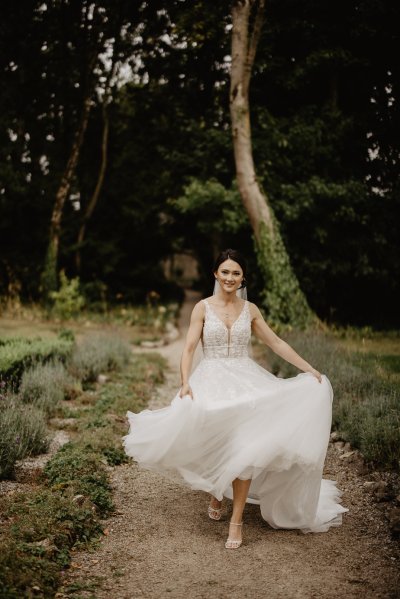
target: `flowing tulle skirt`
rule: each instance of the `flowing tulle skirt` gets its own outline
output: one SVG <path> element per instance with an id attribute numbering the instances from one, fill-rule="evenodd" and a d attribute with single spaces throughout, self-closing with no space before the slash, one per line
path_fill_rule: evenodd
<path id="1" fill-rule="evenodd" d="M 262 517 L 274 528 L 293 528 L 308 532 L 323 532 L 341 524 L 342 513 L 348 511 L 339 503 L 341 494 L 334 481 L 321 478 L 330 433 L 333 392 L 328 378 L 324 374 L 321 383 L 310 373 L 303 373 L 288 379 L 277 378 L 247 357 L 240 358 L 203 359 L 190 377 L 194 399 L 177 395 L 169 406 L 158 410 L 145 410 L 137 414 L 128 411 L 130 430 L 123 440 L 126 453 L 137 461 L 141 467 L 154 470 L 187 484 L 192 488 L 211 493 L 220 500 L 224 497 L 232 498 L 232 481 L 236 478 L 252 480 L 247 502 L 260 504 Z"/>

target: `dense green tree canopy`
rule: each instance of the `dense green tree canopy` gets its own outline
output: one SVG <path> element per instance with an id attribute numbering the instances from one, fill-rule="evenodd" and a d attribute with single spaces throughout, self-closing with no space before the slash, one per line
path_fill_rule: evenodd
<path id="1" fill-rule="evenodd" d="M 110 299 L 142 300 L 151 288 L 168 295 L 172 286 L 165 281 L 160 261 L 175 252 L 190 252 L 198 258 L 204 286 L 213 254 L 218 246 L 237 246 L 249 255 L 252 297 L 256 298 L 261 283 L 252 248 L 251 232 L 233 184 L 234 171 L 228 105 L 230 50 L 230 3 L 181 0 L 141 2 L 76 2 L 64 0 L 3 5 L 0 26 L 0 57 L 3 82 L 0 100 L 0 176 L 1 294 L 20 293 L 23 298 L 38 298 L 53 202 L 81 114 L 83 91 L 90 85 L 92 108 L 70 195 L 63 214 L 59 267 L 74 277 L 78 229 L 98 176 L 102 127 L 102 95 L 112 60 L 118 65 L 109 108 L 110 132 L 106 177 L 81 250 L 82 259 L 81 280 L 91 294 L 104 282 Z M 393 1 L 332 2 L 269 0 L 251 85 L 252 131 L 257 172 L 273 206 L 297 276 L 310 303 L 321 317 L 340 322 L 393 326 L 398 324 L 400 269 L 396 225 L 399 215 L 399 105 L 400 67 L 398 60 L 400 6 Z"/>

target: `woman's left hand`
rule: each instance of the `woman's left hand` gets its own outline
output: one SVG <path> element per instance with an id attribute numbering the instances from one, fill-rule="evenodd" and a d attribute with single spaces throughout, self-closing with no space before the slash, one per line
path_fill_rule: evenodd
<path id="1" fill-rule="evenodd" d="M 313 368 L 312 368 L 307 372 L 309 372 L 318 379 L 319 383 L 323 382 L 322 381 L 322 374 L 320 372 Z"/>

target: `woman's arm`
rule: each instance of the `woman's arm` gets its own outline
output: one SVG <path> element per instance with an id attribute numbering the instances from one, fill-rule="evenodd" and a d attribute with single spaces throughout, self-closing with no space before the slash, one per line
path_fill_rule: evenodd
<path id="1" fill-rule="evenodd" d="M 189 326 L 181 359 L 180 366 L 181 379 L 182 387 L 179 394 L 181 398 L 185 395 L 189 395 L 193 398 L 193 394 L 188 382 L 192 366 L 193 358 L 194 353 L 200 339 L 202 332 L 205 310 L 203 302 L 198 302 L 195 306 L 192 312 Z"/>
<path id="2" fill-rule="evenodd" d="M 263 342 L 267 345 L 278 355 L 304 372 L 309 372 L 312 374 L 321 382 L 323 376 L 316 370 L 293 349 L 290 345 L 275 334 L 265 321 L 258 307 L 253 304 L 250 304 L 250 310 L 252 318 L 252 329 L 255 335 Z"/>

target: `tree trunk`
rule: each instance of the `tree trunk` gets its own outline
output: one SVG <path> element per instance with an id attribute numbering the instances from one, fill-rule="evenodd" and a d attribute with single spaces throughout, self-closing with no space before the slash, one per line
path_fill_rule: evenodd
<path id="1" fill-rule="evenodd" d="M 62 215 L 64 206 L 71 186 L 88 122 L 91 106 L 91 99 L 88 95 L 84 100 L 82 113 L 68 160 L 57 192 L 52 214 L 51 219 L 48 248 L 45 262 L 45 266 L 42 278 L 42 291 L 45 300 L 48 300 L 50 292 L 57 289 L 58 285 L 57 278 L 57 264 L 61 226 Z"/>
<path id="2" fill-rule="evenodd" d="M 96 186 L 87 207 L 78 233 L 77 244 L 78 245 L 75 258 L 77 272 L 80 273 L 81 267 L 81 249 L 85 236 L 87 223 L 91 217 L 97 203 L 102 187 L 104 180 L 107 164 L 108 139 L 109 137 L 109 124 L 108 105 L 106 101 L 102 105 L 103 129 L 101 148 L 101 162 Z"/>
<path id="3" fill-rule="evenodd" d="M 249 90 L 252 69 L 263 22 L 265 0 L 235 0 L 232 9 L 232 63 L 231 70 L 230 103 L 234 154 L 238 187 L 253 230 L 258 263 L 264 277 L 265 287 L 263 294 L 263 304 L 271 321 L 296 326 L 305 326 L 315 318 L 300 287 L 297 279 L 291 267 L 289 258 L 280 235 L 279 227 L 266 195 L 258 183 L 253 160 L 250 119 Z M 253 8 L 256 12 L 252 20 L 253 24 L 250 32 L 250 19 Z"/>

